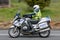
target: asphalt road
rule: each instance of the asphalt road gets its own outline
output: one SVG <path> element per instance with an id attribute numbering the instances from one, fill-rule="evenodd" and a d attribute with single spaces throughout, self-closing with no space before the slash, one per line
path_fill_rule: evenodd
<path id="1" fill-rule="evenodd" d="M 60 40 L 60 30 L 51 30 L 51 32 L 50 37 L 46 38 L 42 38 L 38 36 L 26 36 L 15 38 L 10 38 L 8 34 L 8 30 L 0 30 L 0 40 Z"/>

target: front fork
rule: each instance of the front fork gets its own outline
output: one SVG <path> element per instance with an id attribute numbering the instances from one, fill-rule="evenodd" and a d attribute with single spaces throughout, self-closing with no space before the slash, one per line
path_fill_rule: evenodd
<path id="1" fill-rule="evenodd" d="M 13 31 L 14 33 L 17 32 L 17 27 L 15 27 Z"/>

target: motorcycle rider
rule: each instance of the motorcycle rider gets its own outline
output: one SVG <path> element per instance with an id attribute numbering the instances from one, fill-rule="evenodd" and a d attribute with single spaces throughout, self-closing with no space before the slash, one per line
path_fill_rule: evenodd
<path id="1" fill-rule="evenodd" d="M 37 20 L 41 18 L 41 13 L 39 5 L 34 5 L 33 7 L 34 11 L 33 15 L 32 13 L 33 19 Z"/>
<path id="2" fill-rule="evenodd" d="M 29 15 L 32 15 L 32 20 L 28 20 L 29 27 L 32 27 L 31 21 L 34 22 L 38 21 L 41 17 L 42 15 L 41 16 L 41 11 L 39 5 L 35 5 L 33 6 L 34 12 L 31 14 Z"/>

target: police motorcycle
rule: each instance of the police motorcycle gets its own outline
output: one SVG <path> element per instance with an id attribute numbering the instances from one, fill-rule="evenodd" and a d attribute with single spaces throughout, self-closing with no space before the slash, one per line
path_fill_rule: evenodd
<path id="1" fill-rule="evenodd" d="M 23 15 L 23 17 L 20 17 L 19 12 L 18 12 L 15 17 L 12 25 L 9 29 L 8 32 L 9 36 L 13 38 L 16 38 L 22 35 L 19 34 L 27 35 L 31 35 L 36 34 L 34 35 L 38 34 L 40 37 L 44 38 L 49 37 L 50 33 L 50 29 L 51 29 L 50 25 L 50 21 L 51 21 L 50 17 L 46 17 L 42 18 L 38 21 L 31 21 L 32 27 L 29 27 L 28 20 L 29 20 L 33 17 L 28 15 Z"/>

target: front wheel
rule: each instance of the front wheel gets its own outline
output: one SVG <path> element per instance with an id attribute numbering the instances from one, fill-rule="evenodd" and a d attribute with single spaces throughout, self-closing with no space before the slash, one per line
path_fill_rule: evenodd
<path id="1" fill-rule="evenodd" d="M 43 38 L 45 38 L 49 37 L 50 33 L 50 30 L 49 30 L 47 31 L 46 31 L 39 33 L 39 36 Z"/>
<path id="2" fill-rule="evenodd" d="M 9 36 L 13 38 L 19 37 L 20 33 L 20 31 L 17 27 L 17 29 L 14 33 L 14 28 L 10 28 L 8 31 Z"/>

